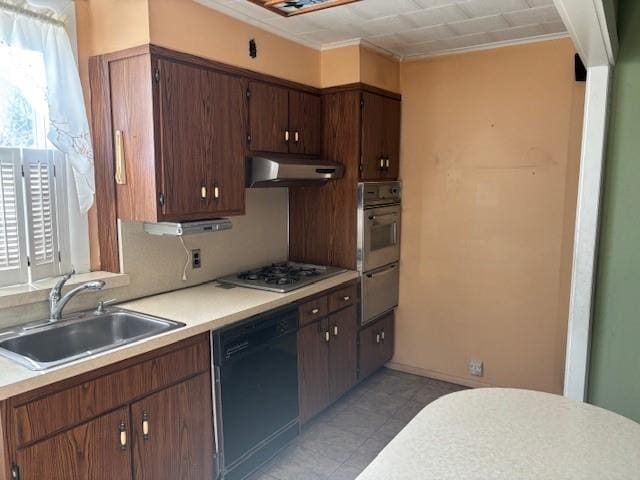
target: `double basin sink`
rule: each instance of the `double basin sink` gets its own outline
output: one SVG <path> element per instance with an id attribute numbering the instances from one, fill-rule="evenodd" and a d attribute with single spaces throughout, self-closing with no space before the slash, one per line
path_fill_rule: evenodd
<path id="1" fill-rule="evenodd" d="M 11 329 L 0 332 L 0 354 L 32 370 L 44 370 L 116 348 L 172 330 L 182 327 L 183 323 L 172 321 L 121 309 L 80 313 L 54 322 L 45 321 Z"/>

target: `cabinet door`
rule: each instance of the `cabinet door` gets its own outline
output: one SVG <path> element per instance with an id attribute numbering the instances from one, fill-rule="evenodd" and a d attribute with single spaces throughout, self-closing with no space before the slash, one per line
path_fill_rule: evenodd
<path id="1" fill-rule="evenodd" d="M 393 357 L 394 343 L 394 312 L 390 313 L 381 318 L 371 325 L 360 331 L 359 336 L 359 379 L 363 379 L 375 372 Z"/>
<path id="2" fill-rule="evenodd" d="M 329 340 L 328 320 L 324 318 L 299 330 L 298 335 L 299 396 L 300 412 L 300 422 L 305 423 L 314 416 L 328 406 L 330 402 L 329 391 Z"/>
<path id="3" fill-rule="evenodd" d="M 25 480 L 59 480 L 63 479 L 84 480 L 131 480 L 131 458 L 128 435 L 130 431 L 128 409 L 123 408 L 42 441 L 17 451 L 17 464 L 20 469 L 20 479 Z"/>
<path id="4" fill-rule="evenodd" d="M 384 117 L 385 121 L 383 143 L 383 154 L 385 157 L 385 170 L 383 174 L 386 179 L 394 180 L 398 178 L 399 171 L 400 139 L 401 109 L 401 102 L 394 99 L 384 98 L 385 107 L 384 108 L 385 112 Z"/>
<path id="5" fill-rule="evenodd" d="M 287 153 L 290 140 L 288 118 L 289 113 L 288 104 L 288 89 L 260 82 L 250 81 L 249 86 L 249 134 L 250 138 L 248 150 L 256 152 L 264 152 Z"/>
<path id="6" fill-rule="evenodd" d="M 158 89 L 158 103 L 159 109 L 157 121 L 159 125 L 159 139 L 162 174 L 162 192 L 164 196 L 164 219 L 186 219 L 207 213 L 210 208 L 207 198 L 205 172 L 205 162 L 212 157 L 211 128 L 215 120 L 211 100 L 214 94 L 209 72 L 203 69 L 160 59 L 157 63 L 160 73 Z"/>
<path id="7" fill-rule="evenodd" d="M 211 479 L 214 475 L 214 453 L 211 382 L 210 375 L 205 373 L 159 392 L 131 405 L 131 415 L 133 426 L 133 479 L 138 480 L 181 479 Z M 146 420 L 148 428 L 143 425 Z"/>
<path id="8" fill-rule="evenodd" d="M 245 185 L 245 171 L 244 160 L 246 128 L 245 124 L 246 112 L 245 92 L 246 88 L 246 82 L 239 78 L 214 72 L 209 72 L 212 115 L 212 120 L 209 126 L 209 134 L 211 138 L 212 155 L 206 160 L 205 167 L 212 213 L 228 215 L 244 213 Z"/>
<path id="9" fill-rule="evenodd" d="M 363 106 L 362 107 L 362 135 L 361 156 L 362 168 L 360 176 L 362 180 L 378 180 L 384 177 L 384 150 L 386 99 L 382 96 L 364 92 L 362 95 Z"/>
<path id="10" fill-rule="evenodd" d="M 322 130 L 322 108 L 320 96 L 294 90 L 289 90 L 289 119 L 290 133 L 289 152 L 308 155 L 321 155 Z"/>
<path id="11" fill-rule="evenodd" d="M 329 324 L 331 339 L 329 346 L 329 367 L 331 402 L 335 401 L 357 383 L 357 308 L 356 304 L 351 306 L 329 316 Z"/>

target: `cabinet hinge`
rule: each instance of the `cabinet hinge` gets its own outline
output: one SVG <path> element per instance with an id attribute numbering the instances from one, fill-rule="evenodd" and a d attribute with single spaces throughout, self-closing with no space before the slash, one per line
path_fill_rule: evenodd
<path id="1" fill-rule="evenodd" d="M 53 165 L 53 177 L 56 178 L 57 176 L 57 172 L 56 167 L 57 166 Z"/>
<path id="2" fill-rule="evenodd" d="M 58 259 L 61 264 L 62 260 L 61 251 L 58 251 Z"/>
<path id="3" fill-rule="evenodd" d="M 158 202 L 161 207 L 164 207 L 165 205 L 165 197 L 163 193 L 161 192 L 159 193 L 158 194 Z"/>
<path id="4" fill-rule="evenodd" d="M 13 464 L 10 471 L 11 475 L 11 480 L 20 480 L 20 472 L 19 467 L 15 464 Z"/>
<path id="5" fill-rule="evenodd" d="M 161 81 L 160 80 L 160 70 L 157 66 L 154 70 L 154 80 L 157 82 Z"/>
<path id="6" fill-rule="evenodd" d="M 251 142 L 252 137 L 251 136 L 250 134 L 247 134 L 247 144 L 250 144 Z"/>
<path id="7" fill-rule="evenodd" d="M 361 98 L 360 103 L 360 107 L 363 109 L 365 105 L 365 102 L 363 98 Z"/>
<path id="8" fill-rule="evenodd" d="M 246 97 L 249 98 L 251 97 L 251 90 L 248 88 L 247 87 L 246 93 Z"/>
<path id="9" fill-rule="evenodd" d="M 362 163 L 359 163 L 359 164 L 358 168 L 360 173 L 362 173 L 364 168 Z"/>
<path id="10" fill-rule="evenodd" d="M 26 257 L 27 265 L 29 268 L 31 265 L 31 261 L 29 256 Z"/>
<path id="11" fill-rule="evenodd" d="M 25 175 L 24 171 L 24 167 L 22 164 L 21 167 L 21 175 L 24 179 Z"/>

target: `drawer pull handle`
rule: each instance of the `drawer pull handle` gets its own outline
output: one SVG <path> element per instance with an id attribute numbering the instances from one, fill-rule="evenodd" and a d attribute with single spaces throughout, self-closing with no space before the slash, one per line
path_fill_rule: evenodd
<path id="1" fill-rule="evenodd" d="M 116 184 L 120 185 L 124 185 L 127 183 L 126 172 L 123 132 L 120 130 L 116 130 L 114 134 L 115 158 L 115 178 Z"/>
<path id="2" fill-rule="evenodd" d="M 150 435 L 149 434 L 149 429 L 150 431 L 149 424 L 149 416 L 146 412 L 144 413 L 143 414 L 143 420 L 142 424 L 143 438 L 145 440 L 149 440 Z"/>
<path id="3" fill-rule="evenodd" d="M 334 325 L 333 329 L 333 333 L 335 337 L 337 337 L 339 332 L 338 325 Z"/>
<path id="4" fill-rule="evenodd" d="M 319 313 L 319 309 L 317 308 L 315 308 L 311 310 L 311 312 L 314 316 L 315 315 Z"/>
<path id="5" fill-rule="evenodd" d="M 325 336 L 325 340 L 326 342 L 330 342 L 330 332 L 327 330 L 324 335 Z"/>
<path id="6" fill-rule="evenodd" d="M 123 421 L 119 423 L 118 429 L 120 433 L 120 449 L 122 450 L 126 450 L 127 446 L 127 437 L 126 426 L 124 422 L 125 421 Z"/>
<path id="7" fill-rule="evenodd" d="M 349 296 L 344 296 L 343 299 L 345 302 L 350 300 L 351 297 Z"/>

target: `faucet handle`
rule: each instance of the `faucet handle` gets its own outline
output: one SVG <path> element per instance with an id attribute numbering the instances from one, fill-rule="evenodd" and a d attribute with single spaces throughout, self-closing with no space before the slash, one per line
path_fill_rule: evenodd
<path id="1" fill-rule="evenodd" d="M 62 289 L 68 280 L 76 273 L 74 268 L 69 272 L 63 274 L 62 278 L 59 279 L 53 288 L 51 292 L 51 295 L 59 297 L 61 294 Z"/>

